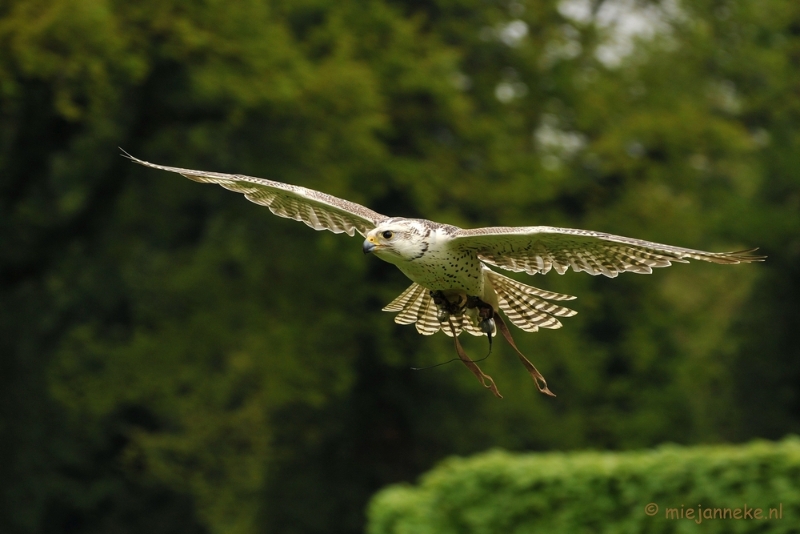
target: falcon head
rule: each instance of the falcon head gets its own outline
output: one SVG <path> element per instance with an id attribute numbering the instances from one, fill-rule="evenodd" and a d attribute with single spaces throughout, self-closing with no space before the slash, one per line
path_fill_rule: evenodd
<path id="1" fill-rule="evenodd" d="M 420 257 L 427 251 L 429 244 L 426 230 L 423 225 L 413 220 L 394 218 L 382 222 L 373 229 L 367 233 L 363 246 L 363 253 L 373 253 L 381 259 L 388 262 L 393 263 L 412 260 Z"/>

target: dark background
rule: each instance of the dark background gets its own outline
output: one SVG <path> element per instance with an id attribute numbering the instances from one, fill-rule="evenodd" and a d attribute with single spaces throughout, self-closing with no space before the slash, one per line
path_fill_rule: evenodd
<path id="1" fill-rule="evenodd" d="M 0 530 L 5 533 L 353 533 L 361 531 L 368 497 L 387 483 L 412 480 L 446 456 L 501 447 L 516 451 L 643 448 L 666 442 L 693 444 L 779 438 L 800 431 L 800 275 L 800 4 L 795 0 L 648 2 L 343 1 L 7 0 L 0 3 Z M 693 248 L 721 251 L 760 246 L 767 263 L 729 267 L 694 263 L 612 280 L 574 273 L 519 279 L 543 288 L 579 296 L 562 330 L 514 335 L 559 397 L 542 397 L 508 347 L 499 345 L 484 366 L 506 397 L 497 401 L 459 364 L 414 373 L 409 369 L 455 357 L 450 340 L 441 334 L 424 338 L 379 310 L 410 284 L 394 267 L 361 254 L 360 240 L 313 231 L 225 190 L 133 165 L 116 148 L 156 163 L 254 175 L 323 190 L 391 215 L 418 216 L 462 226 L 546 225 L 588 228 Z M 648 20 L 638 38 L 624 38 L 635 25 L 615 12 Z M 469 354 L 482 354 L 486 340 L 464 339 Z"/>

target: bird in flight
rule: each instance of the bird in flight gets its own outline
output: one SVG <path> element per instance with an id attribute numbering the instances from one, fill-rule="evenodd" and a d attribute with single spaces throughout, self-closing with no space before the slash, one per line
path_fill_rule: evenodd
<path id="1" fill-rule="evenodd" d="M 553 270 L 562 275 L 570 269 L 613 278 L 622 272 L 651 273 L 653 268 L 670 266 L 673 261 L 685 263 L 691 259 L 720 264 L 736 264 L 763 261 L 766 257 L 752 254 L 757 249 L 717 253 L 684 248 L 593 231 L 543 226 L 519 227 L 492 227 L 465 229 L 428 220 L 385 216 L 361 205 L 307 188 L 254 177 L 163 166 L 141 160 L 123 152 L 124 156 L 143 166 L 176 173 L 200 183 L 213 183 L 242 194 L 250 201 L 268 207 L 273 214 L 303 222 L 311 228 L 365 237 L 362 250 L 396 266 L 414 283 L 382 310 L 397 313 L 395 321 L 400 324 L 414 324 L 421 335 L 432 335 L 440 330 L 453 338 L 458 357 L 486 388 L 501 398 L 494 381 L 467 356 L 457 338 L 463 330 L 475 336 L 488 335 L 490 347 L 492 338 L 499 331 L 512 347 L 542 393 L 554 396 L 540 372 L 517 348 L 500 312 L 523 331 L 534 332 L 541 328 L 557 329 L 562 326 L 559 319 L 577 314 L 559 303 L 576 297 L 543 290 L 517 281 L 494 271 L 490 267 L 531 274 L 545 274 Z"/>

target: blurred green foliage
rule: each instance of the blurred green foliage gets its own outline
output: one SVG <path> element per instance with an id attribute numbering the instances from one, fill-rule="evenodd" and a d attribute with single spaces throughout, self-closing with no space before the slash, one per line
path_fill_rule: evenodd
<path id="1" fill-rule="evenodd" d="M 797 533 L 797 516 L 800 511 L 800 440 L 793 436 L 778 443 L 759 441 L 737 446 L 728 445 L 685 447 L 666 445 L 650 451 L 511 454 L 504 451 L 491 451 L 467 459 L 451 457 L 424 475 L 418 486 L 394 485 L 379 492 L 370 503 L 368 534 L 445 534 L 467 532 L 474 534 L 544 532 L 556 534 L 582 532 L 610 533 L 629 532 L 675 533 L 698 531 L 716 533 Z"/>
<path id="2" fill-rule="evenodd" d="M 658 11 L 663 29 L 611 63 L 597 59 L 612 30 L 569 14 L 557 1 L 222 1 L 7 0 L 0 4 L 0 491 L 3 532 L 359 532 L 369 494 L 389 483 L 412 479 L 445 456 L 501 447 L 517 450 L 645 447 L 665 441 L 684 443 L 735 441 L 800 432 L 799 342 L 800 169 L 800 4 L 791 0 L 701 0 Z M 283 220 L 231 193 L 132 165 L 118 155 L 118 146 L 143 159 L 176 166 L 250 174 L 320 189 L 391 215 L 419 216 L 464 226 L 541 224 L 589 228 L 695 248 L 723 251 L 760 245 L 770 260 L 757 266 L 682 265 L 644 277 L 596 278 L 574 274 L 525 281 L 580 297 L 563 330 L 516 336 L 559 398 L 544 399 L 505 346 L 484 365 L 506 395 L 499 403 L 458 364 L 419 373 L 408 370 L 454 357 L 446 337 L 423 338 L 378 310 L 409 284 L 393 266 L 362 256 L 358 242 Z M 478 340 L 464 340 L 471 355 L 486 349 Z"/>

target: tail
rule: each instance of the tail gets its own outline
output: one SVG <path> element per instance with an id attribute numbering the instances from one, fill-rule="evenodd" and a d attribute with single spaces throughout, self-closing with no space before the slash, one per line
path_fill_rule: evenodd
<path id="1" fill-rule="evenodd" d="M 563 325 L 556 317 L 569 317 L 575 315 L 576 311 L 547 301 L 574 300 L 573 296 L 551 292 L 529 286 L 490 270 L 486 268 L 485 273 L 498 298 L 499 307 L 513 324 L 525 331 L 534 332 L 541 328 L 557 329 Z M 415 324 L 417 331 L 423 335 L 432 335 L 441 330 L 451 338 L 453 334 L 449 327 L 444 329 L 438 318 L 438 310 L 428 289 L 414 283 L 382 310 L 384 311 L 399 312 L 394 321 L 400 324 Z M 466 313 L 459 317 L 452 316 L 453 329 L 457 337 L 463 330 L 474 336 L 485 335 Z"/>
<path id="2" fill-rule="evenodd" d="M 382 311 L 399 312 L 394 321 L 399 324 L 410 324 L 414 323 L 418 332 L 423 335 L 432 335 L 441 330 L 450 337 L 454 336 L 449 328 L 442 328 L 443 324 L 438 320 L 438 309 L 431 296 L 430 291 L 414 282 L 411 286 L 389 304 Z M 473 335 L 477 336 L 484 335 L 480 328 L 473 324 L 468 316 L 465 314 L 459 317 L 451 316 L 456 337 L 464 330 Z M 447 322 L 443 326 L 450 326 Z"/>

